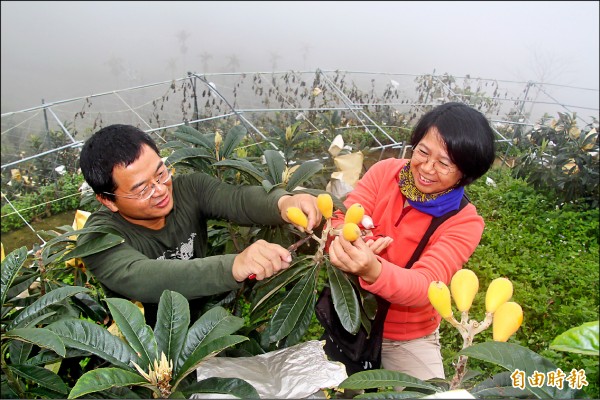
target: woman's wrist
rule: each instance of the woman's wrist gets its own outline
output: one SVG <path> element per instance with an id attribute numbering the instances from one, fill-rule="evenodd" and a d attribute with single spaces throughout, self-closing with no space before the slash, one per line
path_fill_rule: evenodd
<path id="1" fill-rule="evenodd" d="M 361 279 L 367 283 L 372 284 L 377 280 L 381 273 L 382 269 L 382 265 L 380 261 L 376 259 L 375 260 L 372 264 L 365 275 L 361 275 Z"/>

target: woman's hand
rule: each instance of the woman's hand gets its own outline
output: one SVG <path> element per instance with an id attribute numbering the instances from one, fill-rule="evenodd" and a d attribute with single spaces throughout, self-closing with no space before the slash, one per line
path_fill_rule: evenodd
<path id="1" fill-rule="evenodd" d="M 377 236 L 378 237 L 372 236 L 368 236 L 363 238 L 365 242 L 374 253 L 378 255 L 384 250 L 391 244 L 393 240 L 391 237 Z"/>
<path id="2" fill-rule="evenodd" d="M 329 255 L 331 263 L 339 269 L 346 272 L 359 276 L 365 281 L 370 284 L 374 283 L 380 275 L 382 266 L 371 247 L 360 237 L 353 242 L 349 242 L 341 236 L 337 236 L 332 242 L 329 247 Z M 371 244 L 378 250 L 384 245 L 386 237 L 374 241 L 370 240 Z"/>

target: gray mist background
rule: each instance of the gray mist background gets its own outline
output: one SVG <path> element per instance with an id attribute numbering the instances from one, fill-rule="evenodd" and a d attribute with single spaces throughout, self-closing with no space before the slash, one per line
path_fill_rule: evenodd
<path id="1" fill-rule="evenodd" d="M 186 2 L 25 2 L 1 1 L 1 109 L 3 113 L 38 106 L 44 98 L 45 103 L 182 77 L 189 71 L 200 73 L 208 72 L 307 71 L 316 69 L 417 74 L 446 73 L 457 77 L 466 76 L 503 80 L 544 82 L 593 89 L 599 88 L 599 1 L 513 2 L 380 2 L 374 1 L 332 2 L 216 2 L 208 1 Z M 590 91 L 576 99 L 558 99 L 598 109 L 598 91 Z"/>

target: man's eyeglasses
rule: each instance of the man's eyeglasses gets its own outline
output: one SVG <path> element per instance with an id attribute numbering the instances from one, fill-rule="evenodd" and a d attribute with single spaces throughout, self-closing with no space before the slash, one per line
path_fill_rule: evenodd
<path id="1" fill-rule="evenodd" d="M 113 193 L 103 192 L 105 194 L 126 198 L 143 201 L 150 199 L 156 191 L 156 185 L 160 184 L 164 185 L 168 183 L 172 176 L 171 172 L 165 165 L 165 169 L 158 174 L 151 185 L 146 185 L 139 193 L 128 195 L 121 195 Z"/>
<path id="2" fill-rule="evenodd" d="M 433 162 L 433 166 L 436 171 L 441 174 L 446 175 L 456 170 L 457 169 L 445 163 L 438 160 Z M 414 158 L 420 162 L 429 162 L 430 158 L 430 155 L 420 147 L 418 145 L 414 150 L 412 156 Z"/>

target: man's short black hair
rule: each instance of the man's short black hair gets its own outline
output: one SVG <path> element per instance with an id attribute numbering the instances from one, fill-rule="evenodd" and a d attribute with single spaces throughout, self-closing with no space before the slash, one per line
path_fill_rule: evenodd
<path id="1" fill-rule="evenodd" d="M 117 166 L 126 167 L 139 158 L 144 144 L 159 154 L 159 149 L 151 137 L 140 129 L 130 125 L 114 124 L 101 129 L 90 137 L 85 143 L 80 154 L 80 166 L 85 180 L 97 194 L 110 200 L 110 196 L 104 193 L 113 193 L 117 188 L 112 176 L 113 169 Z"/>

